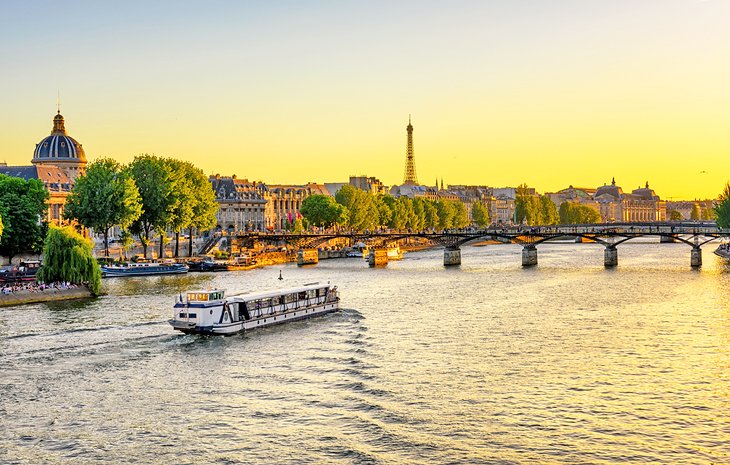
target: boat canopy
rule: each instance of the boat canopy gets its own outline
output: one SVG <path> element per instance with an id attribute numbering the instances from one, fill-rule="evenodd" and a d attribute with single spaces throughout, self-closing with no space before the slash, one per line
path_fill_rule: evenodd
<path id="1" fill-rule="evenodd" d="M 270 291 L 253 293 L 245 293 L 236 295 L 237 298 L 244 301 L 250 301 L 275 297 L 290 294 L 321 289 L 330 288 L 329 284 L 312 283 L 303 286 L 290 288 L 284 288 Z"/>

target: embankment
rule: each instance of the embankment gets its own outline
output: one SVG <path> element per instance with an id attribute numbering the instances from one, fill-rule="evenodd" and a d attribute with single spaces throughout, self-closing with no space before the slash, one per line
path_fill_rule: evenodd
<path id="1" fill-rule="evenodd" d="M 66 289 L 49 289 L 33 291 L 19 291 L 11 293 L 7 295 L 0 294 L 0 307 L 12 306 L 33 303 L 88 298 L 92 296 L 91 292 L 84 286 Z"/>

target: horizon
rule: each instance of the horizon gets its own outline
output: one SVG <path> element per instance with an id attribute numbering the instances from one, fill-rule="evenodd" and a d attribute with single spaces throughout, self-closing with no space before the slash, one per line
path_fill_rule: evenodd
<path id="1" fill-rule="evenodd" d="M 465 2 L 443 6 L 431 1 L 417 4 L 376 2 L 364 7 L 356 2 L 297 4 L 293 2 L 259 4 L 172 2 L 99 5 L 92 2 L 66 2 L 62 11 L 52 2 L 7 5 L 8 25 L 0 34 L 5 44 L 1 124 L 6 133 L 0 141 L 0 160 L 10 165 L 29 165 L 36 143 L 49 134 L 59 91 L 68 133 L 83 145 L 89 162 L 107 156 L 126 164 L 142 152 L 190 161 L 208 174 L 234 175 L 271 184 L 346 182 L 352 174 L 374 176 L 387 185 L 401 184 L 405 170 L 407 115 L 412 114 L 416 173 L 420 184 L 429 185 L 437 178 L 451 185 L 515 186 L 525 183 L 543 193 L 575 186 L 594 188 L 615 181 L 627 192 L 648 183 L 665 200 L 715 199 L 729 179 L 720 169 L 730 150 L 730 137 L 722 124 L 730 115 L 729 65 L 724 59 L 730 35 L 723 20 L 730 11 L 729 3 L 706 1 L 613 2 L 610 6 L 572 0 L 555 5 Z"/>

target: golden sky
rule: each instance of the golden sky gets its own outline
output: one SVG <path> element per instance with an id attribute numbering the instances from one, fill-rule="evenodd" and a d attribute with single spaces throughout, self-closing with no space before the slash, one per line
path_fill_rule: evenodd
<path id="1" fill-rule="evenodd" d="M 543 192 L 574 186 L 595 187 L 615 179 L 626 191 L 648 182 L 664 199 L 715 198 L 730 177 L 727 160 L 730 149 L 730 2 L 717 0 L 549 1 L 460 2 L 153 2 L 17 2 L 4 7 L 5 26 L 0 31 L 0 128 L 0 162 L 29 164 L 35 144 L 49 133 L 59 89 L 68 133 L 82 143 L 90 161 L 105 155 L 126 163 L 141 152 L 190 160 L 207 173 L 231 174 L 272 183 L 343 182 L 351 175 L 366 174 L 393 185 L 403 180 L 408 114 L 412 114 L 418 180 L 428 185 L 443 177 L 446 184 L 516 185 L 524 182 Z"/>

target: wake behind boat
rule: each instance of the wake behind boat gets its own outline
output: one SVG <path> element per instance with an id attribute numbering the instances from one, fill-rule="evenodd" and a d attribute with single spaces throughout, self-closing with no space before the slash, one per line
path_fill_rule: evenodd
<path id="1" fill-rule="evenodd" d="M 314 283 L 299 287 L 233 296 L 226 298 L 224 290 L 188 291 L 184 299 L 181 295 L 173 310 L 173 317 L 169 322 L 174 329 L 188 333 L 229 335 L 239 332 L 311 317 L 339 310 L 339 297 L 336 286 Z"/>
<path id="2" fill-rule="evenodd" d="M 189 270 L 188 265 L 176 263 L 163 263 L 147 262 L 133 263 L 131 262 L 120 265 L 116 264 L 101 266 L 102 277 L 120 277 L 143 276 L 157 275 L 178 274 L 187 273 Z"/>

